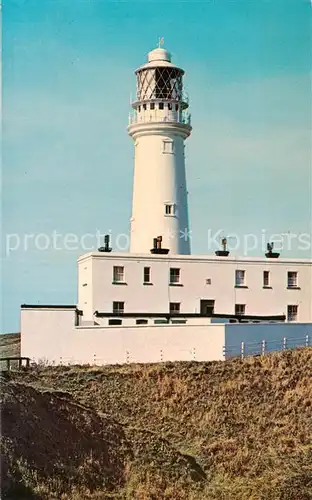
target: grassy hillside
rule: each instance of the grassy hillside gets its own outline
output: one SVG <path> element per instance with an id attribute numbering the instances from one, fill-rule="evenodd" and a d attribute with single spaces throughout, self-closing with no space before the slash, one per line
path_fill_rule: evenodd
<path id="1" fill-rule="evenodd" d="M 0 357 L 20 356 L 20 334 L 18 333 L 12 333 L 8 334 L 0 334 Z"/>
<path id="2" fill-rule="evenodd" d="M 308 500 L 312 498 L 312 347 L 259 357 L 224 362 L 110 366 L 106 367 L 44 367 L 26 372 L 7 374 L 2 383 L 2 443 L 5 459 L 3 463 L 3 498 L 69 499 L 74 500 L 100 499 L 161 500 Z"/>

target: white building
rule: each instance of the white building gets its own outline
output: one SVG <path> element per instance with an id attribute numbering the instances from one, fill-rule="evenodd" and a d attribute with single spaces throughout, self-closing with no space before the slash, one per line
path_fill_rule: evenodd
<path id="1" fill-rule="evenodd" d="M 270 249 L 262 258 L 233 258 L 225 247 L 213 256 L 191 256 L 190 249 L 184 147 L 184 141 L 191 134 L 190 118 L 182 81 L 184 71 L 173 64 L 169 53 L 160 47 L 148 53 L 148 62 L 136 70 L 137 94 L 129 120 L 128 132 L 134 141 L 135 151 L 130 253 L 116 253 L 109 248 L 109 240 L 104 241 L 106 246 L 78 258 L 78 306 L 21 306 L 22 355 L 51 362 L 111 363 L 160 361 L 224 359 L 229 353 L 236 354 L 255 342 L 262 353 L 270 346 L 307 345 L 312 339 L 312 260 L 282 259 Z"/>

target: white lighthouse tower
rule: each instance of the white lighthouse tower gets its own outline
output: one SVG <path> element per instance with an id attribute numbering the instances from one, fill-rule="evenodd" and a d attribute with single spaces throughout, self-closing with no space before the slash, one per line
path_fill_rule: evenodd
<path id="1" fill-rule="evenodd" d="M 132 104 L 133 111 L 129 117 L 128 131 L 134 142 L 134 171 L 130 253 L 150 253 L 155 238 L 161 235 L 163 248 L 168 248 L 171 254 L 190 254 L 190 247 L 184 145 L 184 141 L 191 134 L 190 116 L 187 110 L 188 101 L 183 91 L 182 77 L 185 71 L 171 63 L 171 54 L 161 46 L 161 41 L 159 47 L 148 53 L 148 62 L 136 70 L 137 88 L 136 99 Z"/>

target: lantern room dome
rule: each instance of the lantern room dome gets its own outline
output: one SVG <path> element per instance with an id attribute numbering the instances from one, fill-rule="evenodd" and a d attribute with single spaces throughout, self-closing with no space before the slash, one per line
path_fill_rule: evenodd
<path id="1" fill-rule="evenodd" d="M 167 50 L 161 47 L 157 47 L 148 53 L 148 62 L 139 67 L 136 71 L 136 73 L 142 70 L 153 68 L 159 68 L 164 67 L 177 69 L 182 74 L 184 74 L 184 71 L 171 62 L 171 53 Z"/>
<path id="2" fill-rule="evenodd" d="M 160 47 L 153 50 L 148 53 L 148 62 L 160 61 L 164 61 L 171 62 L 171 56 L 170 52 L 163 48 L 160 48 Z"/>

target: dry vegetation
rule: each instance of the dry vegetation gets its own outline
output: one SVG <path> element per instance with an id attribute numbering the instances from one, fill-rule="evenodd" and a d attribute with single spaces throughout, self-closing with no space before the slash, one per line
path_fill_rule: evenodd
<path id="1" fill-rule="evenodd" d="M 133 500 L 312 500 L 312 348 L 307 348 L 226 362 L 112 366 L 106 367 L 39 367 L 33 370 L 6 374 L 3 383 L 2 423 L 3 471 L 2 498 L 76 500 L 128 499 Z"/>
<path id="2" fill-rule="evenodd" d="M 7 334 L 0 334 L 0 360 L 2 358 L 1 357 L 20 356 L 20 334 L 18 333 L 11 333 Z"/>

